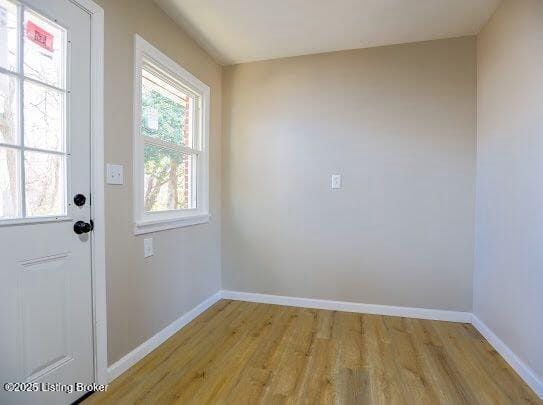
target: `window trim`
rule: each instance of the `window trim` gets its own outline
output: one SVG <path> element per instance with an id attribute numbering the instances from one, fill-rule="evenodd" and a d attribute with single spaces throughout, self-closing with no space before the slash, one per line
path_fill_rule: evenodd
<path id="1" fill-rule="evenodd" d="M 182 67 L 145 40 L 135 33 L 134 40 L 134 78 L 133 143 L 134 231 L 136 235 L 205 223 L 209 222 L 211 216 L 209 210 L 209 136 L 210 114 L 210 88 Z M 197 207 L 193 209 L 175 210 L 146 213 L 143 206 L 144 196 L 144 168 L 143 153 L 144 141 L 141 132 L 141 93 L 142 71 L 145 59 L 150 60 L 169 74 L 190 86 L 189 90 L 195 92 L 201 99 L 201 135 L 196 170 L 198 178 L 196 186 L 196 193 Z"/>

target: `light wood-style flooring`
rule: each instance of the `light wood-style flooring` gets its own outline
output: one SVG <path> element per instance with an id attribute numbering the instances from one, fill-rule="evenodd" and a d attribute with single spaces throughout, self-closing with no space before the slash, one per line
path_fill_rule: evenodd
<path id="1" fill-rule="evenodd" d="M 222 300 L 209 309 L 113 382 L 107 392 L 92 394 L 85 403 L 114 404 L 284 404 L 543 404 L 538 398 L 479 333 L 469 324 L 464 324 L 291 307 Z"/>

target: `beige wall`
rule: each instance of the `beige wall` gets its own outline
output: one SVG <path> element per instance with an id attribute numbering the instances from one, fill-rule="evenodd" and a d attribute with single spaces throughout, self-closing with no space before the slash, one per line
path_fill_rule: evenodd
<path id="1" fill-rule="evenodd" d="M 124 165 L 125 177 L 123 186 L 106 186 L 106 212 L 108 336 L 108 360 L 111 364 L 145 341 L 220 288 L 220 194 L 221 68 L 150 0 L 97 0 L 105 11 L 105 161 Z M 211 151 L 210 204 L 213 217 L 210 224 L 196 226 L 135 237 L 133 233 L 132 147 L 133 69 L 133 36 L 139 34 L 211 87 Z M 154 237 L 155 256 L 143 260 L 143 237 Z"/>
<path id="2" fill-rule="evenodd" d="M 543 210 L 543 0 L 505 0 L 478 37 L 478 131 L 476 267 L 474 281 L 474 313 L 539 376 L 541 394 L 543 394 L 543 251 Z"/>
<path id="3" fill-rule="evenodd" d="M 235 290 L 382 304 L 470 311 L 472 301 L 475 155 L 476 151 L 476 68 L 475 37 L 464 38 L 299 57 L 238 65 L 226 68 L 223 79 L 223 287 Z M 342 173 L 344 185 L 342 190 L 330 190 L 330 175 Z"/>

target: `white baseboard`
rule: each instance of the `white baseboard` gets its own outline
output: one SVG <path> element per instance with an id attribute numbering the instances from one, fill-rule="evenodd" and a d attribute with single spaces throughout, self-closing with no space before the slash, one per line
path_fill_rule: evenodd
<path id="1" fill-rule="evenodd" d="M 223 290 L 220 292 L 221 298 L 244 301 L 282 305 L 309 308 L 341 311 L 370 314 L 407 317 L 413 318 L 467 323 L 471 322 L 471 313 L 467 312 L 405 307 L 372 304 L 368 304 L 353 302 L 339 301 L 293 297 L 254 293 L 241 292 L 235 291 Z"/>
<path id="2" fill-rule="evenodd" d="M 495 335 L 493 331 L 474 314 L 472 314 L 472 324 L 505 360 L 542 400 L 543 398 L 543 380 L 510 349 L 499 337 Z"/>
<path id="3" fill-rule="evenodd" d="M 213 295 L 173 322 L 165 328 L 130 352 L 112 365 L 107 368 L 108 378 L 109 383 L 151 352 L 186 325 L 206 310 L 215 303 L 221 299 L 220 292 L 218 292 Z"/>

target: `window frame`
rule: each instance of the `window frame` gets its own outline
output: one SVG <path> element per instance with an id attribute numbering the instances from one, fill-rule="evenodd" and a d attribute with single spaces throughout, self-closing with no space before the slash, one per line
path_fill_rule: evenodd
<path id="1" fill-rule="evenodd" d="M 134 103 L 133 140 L 134 220 L 134 231 L 135 235 L 205 223 L 209 222 L 211 216 L 209 210 L 209 134 L 210 112 L 210 88 L 204 83 L 152 45 L 136 34 L 134 38 Z M 149 61 L 164 73 L 184 85 L 200 98 L 200 112 L 196 114 L 195 120 L 199 119 L 198 140 L 194 139 L 194 146 L 190 149 L 199 149 L 194 169 L 197 177 L 195 191 L 196 208 L 151 212 L 146 212 L 143 205 L 144 199 L 144 138 L 141 133 L 142 99 L 142 71 L 145 61 Z"/>

